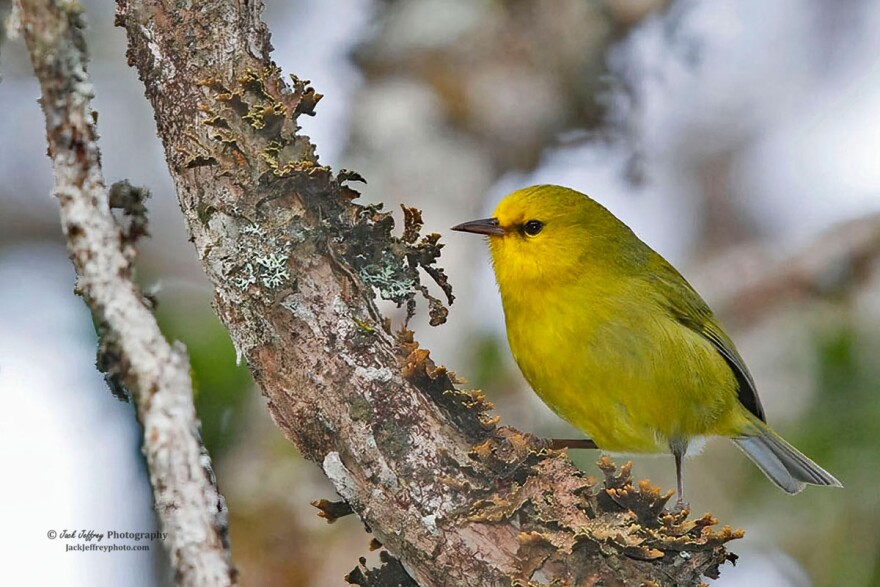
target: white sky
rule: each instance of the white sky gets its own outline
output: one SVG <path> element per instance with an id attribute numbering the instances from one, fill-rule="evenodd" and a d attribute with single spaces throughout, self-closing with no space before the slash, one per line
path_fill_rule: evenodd
<path id="1" fill-rule="evenodd" d="M 4 471 L 4 482 L 0 486 L 0 517 L 3 521 L 0 546 L 5 563 L 4 585 L 117 585 L 146 586 L 155 584 L 152 555 L 136 552 L 65 552 L 65 546 L 79 541 L 49 540 L 48 531 L 76 530 L 149 532 L 155 529 L 151 492 L 141 463 L 139 434 L 131 406 L 113 398 L 95 367 L 95 336 L 85 304 L 72 294 L 74 273 L 63 249 L 49 246 L 0 250 L 0 403 L 0 458 Z"/>

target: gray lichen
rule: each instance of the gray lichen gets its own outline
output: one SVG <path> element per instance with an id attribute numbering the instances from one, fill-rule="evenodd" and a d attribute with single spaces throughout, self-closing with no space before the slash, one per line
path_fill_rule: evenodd
<path id="1" fill-rule="evenodd" d="M 373 286 L 382 299 L 392 301 L 405 300 L 418 293 L 418 282 L 411 276 L 407 274 L 403 265 L 399 263 L 399 259 L 391 255 L 384 255 L 379 264 L 368 264 L 359 269 L 358 274 L 364 283 Z"/>
<path id="2" fill-rule="evenodd" d="M 258 267 L 258 271 L 261 282 L 266 289 L 274 289 L 280 287 L 289 281 L 290 275 L 287 266 L 288 256 L 273 252 L 265 256 L 257 257 L 255 261 Z"/>

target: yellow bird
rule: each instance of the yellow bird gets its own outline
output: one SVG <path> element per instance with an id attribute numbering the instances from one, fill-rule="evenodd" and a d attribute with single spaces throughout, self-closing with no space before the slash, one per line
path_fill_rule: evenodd
<path id="1" fill-rule="evenodd" d="M 673 453 L 675 460 L 679 504 L 683 502 L 681 460 L 693 439 L 711 436 L 729 437 L 783 491 L 796 495 L 806 484 L 841 487 L 841 482 L 782 439 L 768 425 L 753 380 L 741 356 L 705 302 L 680 273 L 605 208 L 582 193 L 561 186 L 539 185 L 513 192 L 498 205 L 492 218 L 462 223 L 452 230 L 487 235 L 503 305 L 509 343 L 515 360 L 531 387 L 554 412 L 588 435 L 601 450 L 619 453 Z"/>

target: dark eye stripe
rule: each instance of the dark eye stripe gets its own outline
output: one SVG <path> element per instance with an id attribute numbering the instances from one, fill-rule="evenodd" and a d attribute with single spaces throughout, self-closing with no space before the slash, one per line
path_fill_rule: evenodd
<path id="1" fill-rule="evenodd" d="M 542 222 L 538 220 L 530 220 L 523 225 L 523 232 L 530 236 L 534 236 L 541 232 L 544 226 Z"/>

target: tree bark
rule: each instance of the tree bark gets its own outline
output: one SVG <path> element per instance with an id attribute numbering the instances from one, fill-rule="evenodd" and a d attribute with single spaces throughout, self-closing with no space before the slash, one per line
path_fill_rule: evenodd
<path id="1" fill-rule="evenodd" d="M 154 493 L 155 507 L 167 536 L 165 543 L 180 586 L 228 586 L 236 584 L 226 545 L 225 505 L 215 485 L 209 459 L 200 441 L 193 402 L 188 358 L 182 345 L 171 345 L 163 338 L 153 314 L 132 280 L 132 262 L 135 255 L 134 242 L 145 230 L 144 218 L 133 219 L 127 230 L 120 230 L 110 211 L 110 197 L 103 178 L 91 101 L 92 90 L 87 73 L 87 60 L 80 6 L 75 3 L 52 0 L 20 0 L 22 28 L 41 89 L 49 149 L 55 176 L 54 193 L 60 204 L 62 225 L 77 278 L 76 289 L 90 308 L 102 333 L 103 364 L 132 394 L 144 432 L 143 448 Z"/>
<path id="2" fill-rule="evenodd" d="M 432 264 L 439 252 L 435 234 L 418 239 L 419 215 L 409 209 L 403 237 L 392 237 L 390 215 L 352 203 L 354 174 L 321 166 L 307 137 L 298 134 L 297 117 L 311 113 L 320 96 L 295 76 L 288 86 L 270 58 L 269 32 L 260 19 L 260 0 L 117 0 L 117 22 L 129 35 L 128 57 L 144 83 L 190 234 L 215 291 L 214 306 L 267 400 L 269 410 L 282 433 L 323 470 L 341 496 L 420 586 L 529 584 L 612 585 L 635 584 L 696 585 L 729 557 L 722 543 L 739 535 L 728 528 L 713 533 L 711 517 L 695 520 L 662 510 L 668 498 L 644 483 L 633 488 L 626 470 L 619 472 L 606 462 L 605 488 L 575 469 L 562 453 L 544 450 L 531 438 L 497 425 L 478 392 L 457 391 L 453 374 L 435 366 L 405 331 L 394 335 L 373 304 L 373 292 L 411 307 L 416 295 L 427 292 L 418 280 L 421 269 L 445 286 L 445 276 Z M 438 300 L 429 299 L 434 322 L 441 322 L 445 311 Z"/>

